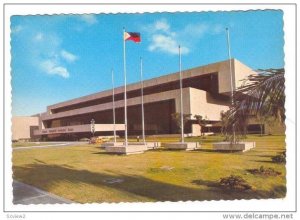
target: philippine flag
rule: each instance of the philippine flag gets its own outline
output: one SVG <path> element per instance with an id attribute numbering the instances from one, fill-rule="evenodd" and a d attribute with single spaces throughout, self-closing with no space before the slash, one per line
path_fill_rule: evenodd
<path id="1" fill-rule="evenodd" d="M 124 41 L 130 40 L 135 42 L 136 43 L 142 42 L 141 41 L 140 33 L 136 32 L 124 32 Z"/>

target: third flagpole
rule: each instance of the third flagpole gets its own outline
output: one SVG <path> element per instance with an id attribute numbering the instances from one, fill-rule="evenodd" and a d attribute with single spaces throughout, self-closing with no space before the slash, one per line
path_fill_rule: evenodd
<path id="1" fill-rule="evenodd" d="M 234 96 L 233 79 L 232 66 L 231 61 L 232 63 L 231 58 L 231 54 L 230 41 L 229 30 L 230 29 L 226 28 L 227 36 L 227 45 L 228 49 L 229 65 L 230 76 L 231 88 L 231 104 L 233 108 L 234 104 Z M 233 131 L 233 141 L 235 144 L 236 140 L 235 127 L 233 123 L 232 127 Z"/>
<path id="2" fill-rule="evenodd" d="M 124 115 L 125 131 L 125 146 L 129 145 L 128 144 L 127 131 L 127 90 L 126 85 L 127 87 L 126 70 L 126 43 L 124 38 L 125 34 L 125 28 L 123 28 L 123 55 L 124 61 L 123 59 L 124 69 Z"/>
<path id="3" fill-rule="evenodd" d="M 114 73 L 113 68 L 111 72 L 112 76 L 112 80 L 113 92 L 112 96 L 113 108 L 113 121 L 114 137 L 114 143 L 116 143 L 116 132 L 115 117 L 115 102 L 114 98 L 115 94 L 114 87 Z"/>
<path id="4" fill-rule="evenodd" d="M 142 136 L 144 145 L 146 143 L 145 136 L 145 131 L 144 116 L 144 102 L 143 91 L 144 87 L 143 78 L 143 64 L 142 57 L 140 57 L 140 69 L 141 85 L 141 103 L 142 119 Z"/>
<path id="5" fill-rule="evenodd" d="M 178 48 L 179 50 L 179 67 L 180 83 L 180 103 L 181 119 L 181 143 L 184 143 L 184 131 L 183 114 L 183 102 L 182 85 L 182 72 L 181 68 L 182 70 L 181 57 L 181 49 L 180 44 Z"/>

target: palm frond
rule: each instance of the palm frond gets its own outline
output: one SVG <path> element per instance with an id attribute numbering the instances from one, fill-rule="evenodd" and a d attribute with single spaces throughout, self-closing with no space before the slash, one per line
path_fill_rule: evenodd
<path id="1" fill-rule="evenodd" d="M 285 118 L 285 113 L 284 109 L 285 97 L 284 92 L 285 88 L 284 69 L 269 69 L 265 70 L 257 70 L 258 74 L 254 75 L 250 75 L 245 81 L 243 86 L 237 89 L 234 93 L 234 105 L 230 109 L 227 115 L 229 123 L 224 129 L 228 134 L 232 134 L 234 129 L 238 134 L 242 134 L 249 118 L 258 115 L 266 115 L 271 116 L 278 119 L 282 122 Z"/>

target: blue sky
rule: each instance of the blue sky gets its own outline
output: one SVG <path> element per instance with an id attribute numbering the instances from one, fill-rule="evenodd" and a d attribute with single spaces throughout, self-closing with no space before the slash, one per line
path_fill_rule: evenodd
<path id="1" fill-rule="evenodd" d="M 178 44 L 182 46 L 182 67 L 186 69 L 228 59 L 225 27 L 230 29 L 232 56 L 254 69 L 262 68 L 279 68 L 284 67 L 283 38 L 283 15 L 281 11 L 265 11 L 180 13 L 110 14 L 68 15 L 38 16 L 11 16 L 12 92 L 12 99 L 13 115 L 30 115 L 46 111 L 46 106 L 59 102 L 105 90 L 111 88 L 111 69 L 114 68 L 115 74 L 115 86 L 122 86 L 124 82 L 123 75 L 123 26 L 129 31 L 141 33 L 142 42 L 137 44 L 130 41 L 126 42 L 128 83 L 139 82 L 139 57 L 143 56 L 144 66 L 144 78 L 147 79 L 178 71 Z"/>

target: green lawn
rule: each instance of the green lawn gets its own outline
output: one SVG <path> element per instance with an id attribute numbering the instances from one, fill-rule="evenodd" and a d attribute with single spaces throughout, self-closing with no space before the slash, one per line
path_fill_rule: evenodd
<path id="1" fill-rule="evenodd" d="M 14 179 L 33 185 L 55 194 L 80 203 L 95 202 L 122 202 L 155 201 L 220 200 L 264 198 L 284 198 L 286 193 L 285 165 L 273 163 L 270 157 L 285 150 L 285 136 L 267 136 L 261 137 L 252 135 L 247 137 L 247 141 L 256 141 L 257 147 L 245 153 L 222 153 L 212 151 L 212 143 L 224 139 L 219 136 L 210 136 L 205 139 L 193 138 L 187 138 L 186 141 L 202 141 L 202 149 L 190 152 L 178 151 L 168 151 L 163 149 L 148 151 L 143 154 L 126 156 L 114 155 L 109 155 L 95 145 L 86 145 L 57 148 L 31 149 L 13 152 L 13 167 Z M 247 191 L 229 191 L 216 186 L 220 178 L 233 174 L 242 176 L 254 189 Z M 269 167 L 281 172 L 281 176 L 271 177 L 259 176 L 248 173 L 247 169 L 259 168 L 260 166 Z M 179 141 L 175 138 L 160 138 L 160 141 Z"/>

